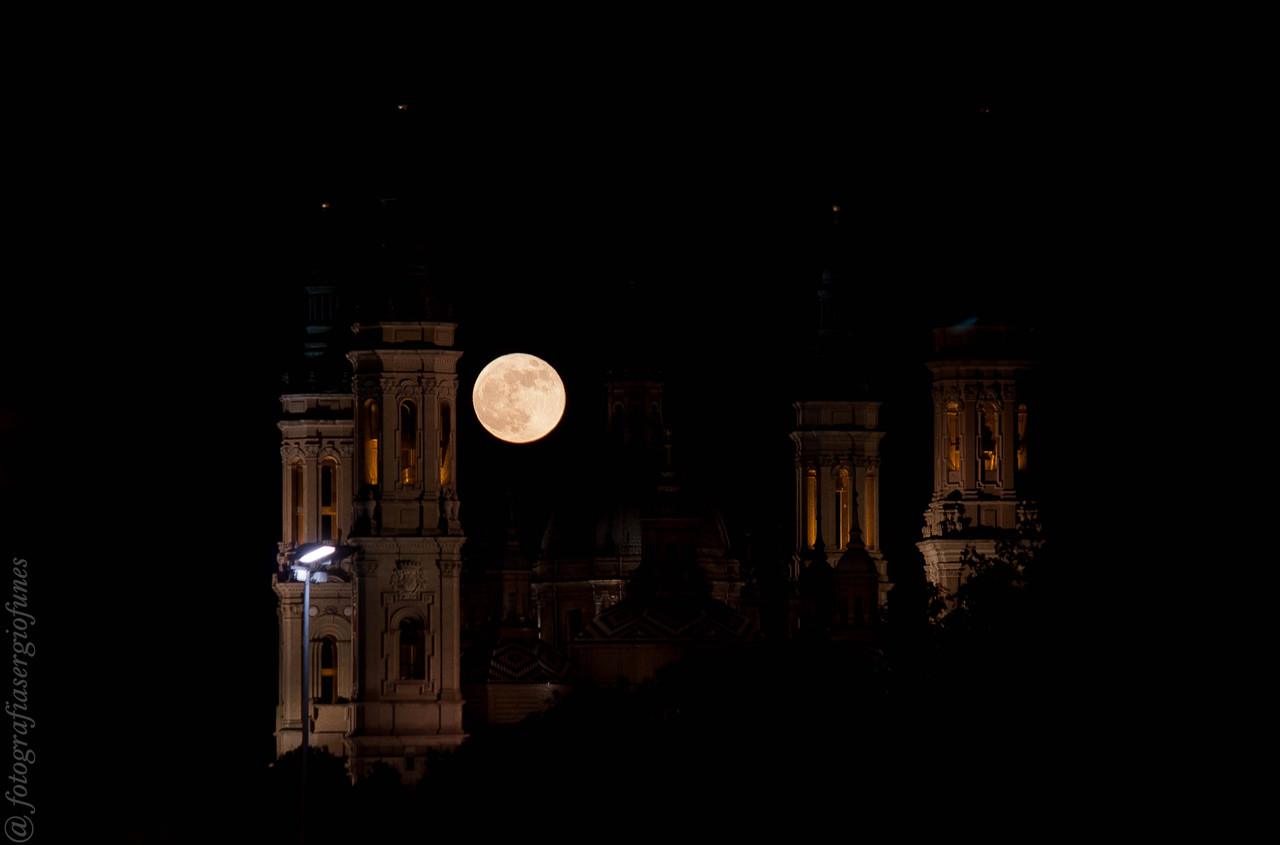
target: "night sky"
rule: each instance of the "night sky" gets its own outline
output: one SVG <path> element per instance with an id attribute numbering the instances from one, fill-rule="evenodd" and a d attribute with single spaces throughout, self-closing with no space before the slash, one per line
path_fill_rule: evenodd
<path id="1" fill-rule="evenodd" d="M 808 97 L 710 83 L 684 91 L 567 89 L 531 76 L 494 88 L 383 85 L 360 91 L 276 88 L 222 98 L 204 116 L 175 118 L 177 134 L 204 133 L 187 155 L 168 155 L 174 178 L 152 171 L 134 200 L 148 221 L 118 234 L 137 271 L 104 254 L 100 277 L 71 290 L 56 272 L 12 297 L 5 343 L 15 385 L 0 410 L 7 547 L 30 559 L 44 636 L 37 697 L 48 747 L 40 778 L 91 778 L 125 818 L 141 806 L 197 804 L 270 758 L 276 682 L 274 597 L 269 587 L 279 526 L 278 394 L 300 340 L 303 287 L 321 271 L 357 283 L 363 262 L 386 242 L 420 241 L 433 279 L 453 291 L 461 330 L 459 482 L 468 534 L 492 529 L 488 507 L 516 487 L 525 542 L 536 543 L 547 503 L 538 494 L 567 484 L 591 457 L 574 448 L 601 424 L 603 373 L 619 359 L 658 368 L 668 382 L 667 408 L 683 477 L 720 495 L 732 529 L 790 518 L 790 415 L 812 338 L 814 292 L 824 265 L 838 268 L 861 366 L 885 404 L 884 538 L 893 565 L 910 566 L 929 489 L 929 329 L 974 317 L 1019 321 L 1040 329 L 1046 365 L 1045 438 L 1087 413 L 1068 401 L 1090 356 L 1085 319 L 1101 306 L 1079 245 L 1089 229 L 1078 157 L 1050 123 L 979 90 L 852 94 L 819 107 Z M 500 445 L 481 431 L 468 406 L 471 379 L 496 354 L 518 350 L 544 357 L 560 371 L 568 387 L 568 416 L 547 441 L 524 448 Z M 1069 446 L 1046 453 L 1051 527 L 1070 524 Z M 69 347 L 80 369 L 57 370 Z M 53 780 L 38 781 L 50 805 Z M 842 208 L 833 236 L 831 205 Z"/>

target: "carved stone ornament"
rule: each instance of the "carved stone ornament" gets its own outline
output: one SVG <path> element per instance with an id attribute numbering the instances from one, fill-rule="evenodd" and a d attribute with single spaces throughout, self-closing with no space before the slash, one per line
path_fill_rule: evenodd
<path id="1" fill-rule="evenodd" d="M 416 599 L 424 587 L 424 579 L 421 565 L 418 561 L 406 560 L 398 560 L 391 580 L 392 586 L 401 600 L 409 600 Z"/>

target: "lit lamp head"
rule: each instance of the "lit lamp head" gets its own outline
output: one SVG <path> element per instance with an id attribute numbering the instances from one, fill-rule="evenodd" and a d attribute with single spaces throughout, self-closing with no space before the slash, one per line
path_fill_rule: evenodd
<path id="1" fill-rule="evenodd" d="M 307 552 L 298 559 L 298 562 L 304 564 L 310 564 L 326 560 L 332 557 L 336 550 L 336 547 L 329 545 L 320 545 Z"/>
<path id="2" fill-rule="evenodd" d="M 306 581 L 309 575 L 319 568 L 327 566 L 331 564 L 336 547 L 329 545 L 317 545 L 296 558 L 296 564 L 293 569 L 295 579 L 299 581 Z M 318 577 L 316 581 L 328 580 Z"/>

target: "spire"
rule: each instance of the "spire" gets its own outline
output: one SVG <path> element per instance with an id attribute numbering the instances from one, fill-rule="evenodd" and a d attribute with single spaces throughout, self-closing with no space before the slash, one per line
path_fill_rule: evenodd
<path id="1" fill-rule="evenodd" d="M 345 358 L 346 334 L 343 330 L 344 318 L 343 304 L 338 285 L 317 279 L 315 283 L 305 286 L 304 333 L 301 352 L 294 364 L 283 376 L 287 391 L 293 393 L 319 393 L 344 392 L 349 389 L 349 372 Z"/>
<path id="2" fill-rule="evenodd" d="M 846 211 L 840 198 L 833 194 L 827 201 L 826 215 L 822 222 L 813 219 L 812 266 L 818 271 L 808 279 L 808 311 L 800 339 L 802 354 L 801 398 L 809 400 L 846 399 L 859 398 L 869 392 L 866 374 L 871 361 L 868 341 L 877 317 L 868 291 L 858 289 L 850 271 L 841 218 Z"/>
<path id="3" fill-rule="evenodd" d="M 850 497 L 850 513 L 855 516 L 851 521 L 849 540 L 845 551 L 837 563 L 836 569 L 843 572 L 871 567 L 871 572 L 875 571 L 874 563 L 868 553 L 864 542 L 861 536 L 860 523 L 857 517 L 859 511 L 856 485 L 849 483 L 848 488 L 848 493 Z"/>
<path id="4" fill-rule="evenodd" d="M 529 569 L 529 563 L 523 552 L 520 541 L 516 515 L 514 492 L 508 492 L 506 538 L 503 556 L 501 562 L 500 569 L 507 570 Z"/>

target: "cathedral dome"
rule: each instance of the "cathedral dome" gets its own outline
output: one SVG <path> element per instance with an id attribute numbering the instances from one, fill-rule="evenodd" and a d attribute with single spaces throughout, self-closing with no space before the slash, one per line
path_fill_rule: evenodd
<path id="1" fill-rule="evenodd" d="M 729 535 L 721 513 L 707 501 L 680 491 L 656 491 L 648 495 L 620 493 L 595 502 L 580 499 L 562 504 L 553 511 L 542 540 L 540 557 L 544 559 L 632 556 L 638 558 L 644 555 L 645 535 L 644 524 L 659 521 L 680 523 L 686 528 L 681 533 L 682 540 L 693 545 L 697 559 L 730 557 Z"/>

